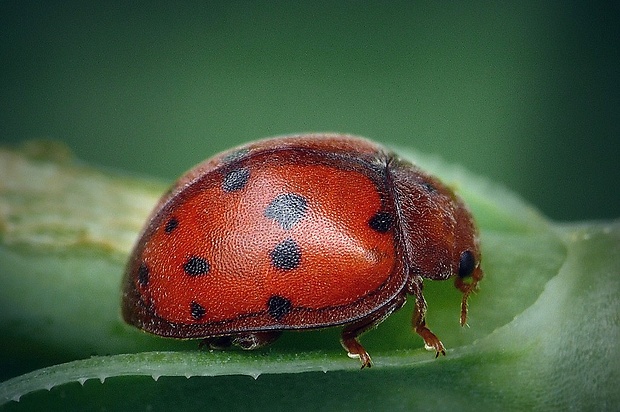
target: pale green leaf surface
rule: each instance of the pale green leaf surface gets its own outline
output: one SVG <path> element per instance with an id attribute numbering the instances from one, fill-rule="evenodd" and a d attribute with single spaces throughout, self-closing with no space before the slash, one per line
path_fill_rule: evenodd
<path id="1" fill-rule="evenodd" d="M 612 410 L 619 408 L 620 332 L 620 221 L 577 224 L 553 224 L 507 190 L 432 157 L 411 153 L 407 156 L 455 187 L 471 207 L 481 228 L 485 277 L 470 304 L 469 328 L 458 327 L 459 293 L 447 282 L 427 282 L 428 322 L 449 350 L 446 357 L 435 360 L 410 329 L 411 303 L 361 339 L 376 364 L 371 370 L 360 371 L 358 361 L 349 359 L 338 343 L 338 329 L 286 334 L 271 347 L 255 352 L 198 352 L 196 341 L 178 341 L 149 336 L 122 323 L 119 286 L 125 260 L 144 221 L 166 184 L 99 171 L 72 161 L 62 148 L 42 146 L 39 142 L 19 151 L 0 149 L 0 380 L 0 402 L 5 410 L 166 409 L 272 409 L 397 410 L 423 408 L 462 410 L 594 408 Z"/>

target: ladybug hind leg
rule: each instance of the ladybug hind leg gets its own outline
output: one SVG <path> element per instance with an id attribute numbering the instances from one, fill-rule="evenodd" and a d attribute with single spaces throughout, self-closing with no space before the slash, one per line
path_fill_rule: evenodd
<path id="1" fill-rule="evenodd" d="M 283 331 L 267 331 L 265 332 L 244 333 L 233 335 L 212 337 L 203 339 L 199 346 L 201 347 L 206 346 L 212 349 L 220 350 L 228 348 L 233 345 L 237 346 L 244 350 L 254 350 L 272 343 L 279 338 Z"/>
<path id="2" fill-rule="evenodd" d="M 341 343 L 344 348 L 348 352 L 348 356 L 352 358 L 358 358 L 362 364 L 361 368 L 372 367 L 372 361 L 369 354 L 359 342 L 358 337 L 365 332 L 377 326 L 393 312 L 403 306 L 405 302 L 405 295 L 399 295 L 391 302 L 379 310 L 356 322 L 349 324 L 343 329 L 341 337 Z"/>
<path id="3" fill-rule="evenodd" d="M 214 337 L 206 338 L 202 339 L 199 344 L 199 349 L 206 348 L 214 350 L 222 350 L 228 348 L 232 345 L 232 336 L 218 336 Z"/>

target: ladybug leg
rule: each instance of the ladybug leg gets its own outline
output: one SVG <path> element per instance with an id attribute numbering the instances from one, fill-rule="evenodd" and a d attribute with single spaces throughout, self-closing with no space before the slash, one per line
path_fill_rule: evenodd
<path id="1" fill-rule="evenodd" d="M 253 350 L 269 344 L 273 342 L 281 335 L 282 331 L 269 331 L 267 332 L 260 332 L 243 334 L 228 336 L 221 336 L 206 338 L 201 341 L 199 345 L 200 349 L 206 345 L 209 349 L 220 350 L 228 348 L 233 345 L 237 346 L 244 350 Z"/>
<path id="2" fill-rule="evenodd" d="M 282 335 L 282 331 L 269 331 L 265 332 L 258 332 L 245 334 L 241 334 L 236 336 L 232 338 L 232 343 L 237 346 L 244 350 L 253 350 L 270 344 L 276 340 Z"/>
<path id="3" fill-rule="evenodd" d="M 228 348 L 232 345 L 232 336 L 219 336 L 217 337 L 206 338 L 200 341 L 199 346 L 200 350 L 204 347 L 215 350 L 222 350 Z"/>
<path id="4" fill-rule="evenodd" d="M 423 295 L 423 285 L 422 278 L 418 276 L 412 276 L 409 284 L 408 285 L 409 293 L 415 296 L 416 300 L 412 321 L 412 325 L 416 333 L 422 337 L 425 343 L 426 350 L 435 350 L 437 358 L 440 354 L 445 355 L 445 347 L 439 339 L 426 325 L 425 316 L 427 308 L 427 304 Z"/>
<path id="5" fill-rule="evenodd" d="M 359 342 L 358 337 L 365 332 L 375 327 L 389 316 L 393 312 L 403 306 L 405 302 L 405 295 L 400 295 L 382 309 L 359 321 L 348 325 L 343 329 L 341 337 L 341 344 L 348 353 L 348 357 L 360 359 L 363 368 L 372 366 L 372 361 L 369 354 Z"/>

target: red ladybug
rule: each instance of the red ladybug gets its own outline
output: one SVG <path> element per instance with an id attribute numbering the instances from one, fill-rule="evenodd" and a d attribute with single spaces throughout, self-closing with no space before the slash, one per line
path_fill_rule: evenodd
<path id="1" fill-rule="evenodd" d="M 482 277 L 477 231 L 471 215 L 462 201 L 445 185 L 384 148 L 365 139 L 338 134 L 315 135 L 310 134 L 262 140 L 222 153 L 196 166 L 177 181 L 156 206 L 130 258 L 123 283 L 122 315 L 127 322 L 155 335 L 177 338 L 201 338 L 213 348 L 234 344 L 244 349 L 254 349 L 274 341 L 283 331 L 342 326 L 342 344 L 351 357 L 360 358 L 363 367 L 371 366 L 371 358 L 358 340 L 359 335 L 378 324 L 405 303 L 407 293 L 416 297 L 412 326 L 429 347 L 445 355 L 444 345 L 425 325 L 426 302 L 422 293 L 423 279 L 445 280 L 455 276 L 455 286 L 463 293 L 460 323 L 465 324 L 468 297 Z"/>

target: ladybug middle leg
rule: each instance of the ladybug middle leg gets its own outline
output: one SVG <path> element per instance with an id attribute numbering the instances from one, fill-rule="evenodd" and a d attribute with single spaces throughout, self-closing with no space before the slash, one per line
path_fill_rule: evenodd
<path id="1" fill-rule="evenodd" d="M 412 325 L 417 334 L 421 336 L 425 343 L 425 347 L 430 350 L 434 349 L 436 353 L 436 358 L 440 354 L 445 355 L 445 347 L 439 339 L 426 325 L 425 316 L 427 308 L 427 304 L 422 292 L 423 288 L 423 279 L 419 276 L 411 276 L 409 284 L 407 285 L 409 293 L 415 296 L 416 300 L 412 321 Z"/>
<path id="2" fill-rule="evenodd" d="M 391 302 L 379 310 L 356 322 L 349 324 L 343 329 L 341 337 L 341 344 L 347 351 L 350 358 L 359 358 L 362 364 L 361 368 L 372 367 L 372 361 L 369 354 L 359 342 L 358 337 L 366 331 L 375 327 L 389 316 L 389 315 L 403 306 L 406 300 L 406 295 L 400 294 Z"/>

